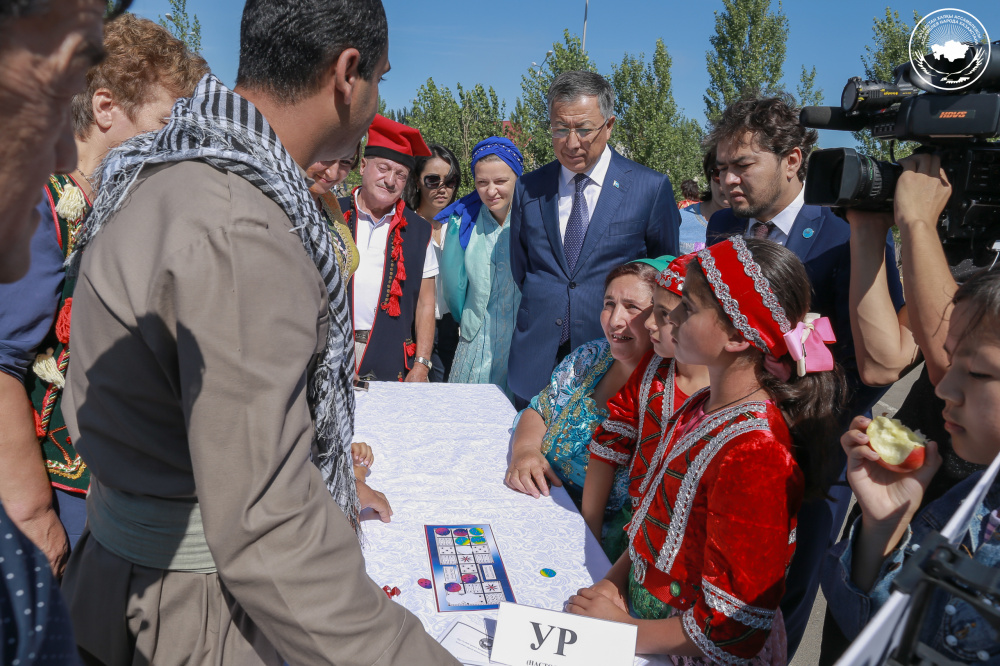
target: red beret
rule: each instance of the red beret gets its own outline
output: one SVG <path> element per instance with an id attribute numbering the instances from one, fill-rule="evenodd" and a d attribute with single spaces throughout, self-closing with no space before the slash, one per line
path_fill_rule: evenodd
<path id="1" fill-rule="evenodd" d="M 392 160 L 412 169 L 415 165 L 414 156 L 431 156 L 431 152 L 418 130 L 377 114 L 368 132 L 368 142 L 363 153 L 366 157 L 370 156 L 381 157 Z"/>

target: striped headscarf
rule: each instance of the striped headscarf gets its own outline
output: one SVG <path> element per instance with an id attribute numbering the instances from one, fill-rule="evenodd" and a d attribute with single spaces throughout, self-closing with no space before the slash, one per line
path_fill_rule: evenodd
<path id="1" fill-rule="evenodd" d="M 69 276 L 77 273 L 81 253 L 122 205 L 131 187 L 145 165 L 199 160 L 244 178 L 281 207 L 320 273 L 329 295 L 330 325 L 325 347 L 308 378 L 308 401 L 315 425 L 315 440 L 319 453 L 316 463 L 331 494 L 356 530 L 360 531 L 359 508 L 350 449 L 353 436 L 355 402 L 352 384 L 355 364 L 352 328 L 346 297 L 330 235 L 299 168 L 260 112 L 248 101 L 227 88 L 210 73 L 201 80 L 191 98 L 177 100 L 167 125 L 158 132 L 141 135 L 112 150 L 102 163 L 100 193 L 66 264 Z"/>

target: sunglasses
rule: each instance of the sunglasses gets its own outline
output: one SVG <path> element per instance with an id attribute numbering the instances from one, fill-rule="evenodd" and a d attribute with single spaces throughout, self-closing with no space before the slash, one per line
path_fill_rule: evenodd
<path id="1" fill-rule="evenodd" d="M 442 185 L 447 188 L 454 189 L 458 187 L 458 176 L 456 175 L 444 180 L 440 175 L 434 174 L 430 174 L 423 177 L 423 183 L 426 188 L 430 190 L 438 189 Z"/>
<path id="2" fill-rule="evenodd" d="M 720 169 L 716 167 L 717 168 L 712 168 L 709 172 L 711 179 L 717 182 L 720 182 Z"/>

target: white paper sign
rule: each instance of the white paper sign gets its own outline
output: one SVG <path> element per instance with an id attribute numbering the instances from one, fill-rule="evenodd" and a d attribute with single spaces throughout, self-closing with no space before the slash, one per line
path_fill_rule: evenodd
<path id="1" fill-rule="evenodd" d="M 493 643 L 493 639 L 481 622 L 476 622 L 478 626 L 474 626 L 468 622 L 457 620 L 439 638 L 440 644 L 465 666 L 489 666 L 490 662 L 489 655 Z"/>
<path id="2" fill-rule="evenodd" d="M 585 666 L 589 665 L 612 666 L 632 666 L 634 659 L 637 634 L 636 626 L 505 602 L 500 604 L 491 663 L 512 666 Z"/>

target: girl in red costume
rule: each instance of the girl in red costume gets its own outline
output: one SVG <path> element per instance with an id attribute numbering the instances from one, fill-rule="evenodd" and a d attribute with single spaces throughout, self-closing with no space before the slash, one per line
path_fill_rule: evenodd
<path id="1" fill-rule="evenodd" d="M 651 438 L 658 438 L 662 431 L 662 424 L 695 392 L 709 384 L 707 368 L 676 363 L 667 317 L 681 303 L 683 282 L 687 265 L 695 256 L 691 254 L 674 259 L 659 275 L 653 297 L 653 307 L 645 323 L 653 348 L 642 360 L 625 385 L 608 403 L 608 418 L 595 430 L 590 447 L 590 461 L 598 464 L 588 464 L 580 512 L 593 533 L 601 539 L 605 507 L 619 467 L 630 465 L 637 442 Z M 611 561 L 615 561 L 623 554 L 628 544 L 625 527 L 631 519 L 633 508 L 627 503 L 615 518 L 610 519 L 601 544 Z"/>
<path id="2" fill-rule="evenodd" d="M 629 547 L 603 580 L 569 598 L 568 611 L 638 625 L 637 653 L 670 654 L 676 664 L 785 664 L 784 626 L 778 606 L 784 591 L 785 572 L 795 548 L 796 514 L 805 495 L 821 494 L 823 453 L 836 428 L 837 409 L 845 394 L 842 376 L 825 345 L 834 340 L 828 321 L 809 312 L 810 284 L 801 262 L 788 250 L 774 242 L 735 237 L 700 252 L 689 265 L 681 304 L 669 314 L 677 363 L 707 366 L 711 385 L 693 395 L 663 425 L 660 435 L 641 440 L 634 454 L 630 491 L 635 512 L 628 526 Z M 642 419 L 656 418 L 646 410 Z"/>

